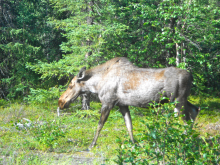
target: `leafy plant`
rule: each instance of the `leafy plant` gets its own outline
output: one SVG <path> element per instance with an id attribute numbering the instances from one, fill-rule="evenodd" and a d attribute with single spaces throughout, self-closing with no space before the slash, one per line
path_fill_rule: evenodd
<path id="1" fill-rule="evenodd" d="M 61 93 L 59 88 L 53 87 L 48 90 L 44 89 L 36 89 L 30 88 L 30 95 L 28 95 L 28 96 L 23 99 L 26 100 L 30 103 L 44 103 L 49 100 L 56 100 L 56 102 L 59 97 L 60 97 Z"/>
<path id="2" fill-rule="evenodd" d="M 0 99 L 0 107 L 6 105 L 8 102 L 6 100 L 2 99 Z"/>
<path id="3" fill-rule="evenodd" d="M 46 148 L 44 149 L 51 149 L 55 148 L 58 144 L 56 141 L 60 138 L 65 137 L 65 133 L 66 131 L 62 128 L 54 121 L 50 121 L 40 124 L 35 124 L 34 126 L 30 127 L 30 133 L 34 138 L 36 140 Z"/>
<path id="4" fill-rule="evenodd" d="M 100 113 L 99 115 L 98 111 L 92 110 L 76 110 L 75 114 L 74 115 L 74 116 L 78 116 L 79 118 L 90 117 L 94 117 L 99 118 L 100 117 Z"/>
<path id="5" fill-rule="evenodd" d="M 59 32 L 46 22 L 49 16 L 53 16 L 53 11 L 51 6 L 48 1 L 42 0 L 36 0 L 32 1 L 28 0 L 9 0 L 1 3 L 0 8 L 3 10 L 0 14 L 1 20 L 0 27 L 0 35 L 1 39 L 0 44 L 0 87 L 0 98 L 15 98 L 27 96 L 30 88 L 36 87 L 48 88 L 57 84 L 56 77 L 51 78 L 56 81 L 40 81 L 40 75 L 27 68 L 26 65 L 28 63 L 35 64 L 38 60 L 50 62 L 57 60 L 61 58 L 61 52 L 57 45 L 61 44 L 62 40 Z"/>
<path id="6" fill-rule="evenodd" d="M 146 127 L 146 131 L 141 132 L 137 135 L 138 139 L 138 143 L 134 144 L 127 141 L 123 142 L 119 139 L 117 141 L 119 145 L 117 157 L 119 157 L 114 161 L 119 164 L 127 163 L 136 164 L 208 164 L 218 164 L 220 161 L 220 153 L 219 136 L 210 137 L 208 136 L 200 136 L 191 125 L 194 124 L 190 121 L 186 124 L 182 124 L 178 116 L 177 118 L 173 112 L 173 103 L 168 103 L 163 106 L 158 108 L 154 108 L 151 110 L 152 114 L 151 116 L 147 116 L 146 120 L 141 121 Z"/>

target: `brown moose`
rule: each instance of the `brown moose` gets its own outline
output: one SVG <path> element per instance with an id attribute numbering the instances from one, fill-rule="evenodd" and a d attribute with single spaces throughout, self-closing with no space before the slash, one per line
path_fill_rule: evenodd
<path id="1" fill-rule="evenodd" d="M 158 69 L 139 68 L 134 65 L 125 57 L 116 57 L 103 64 L 88 70 L 84 67 L 79 71 L 78 75 L 73 78 L 66 91 L 60 96 L 58 104 L 61 109 L 69 107 L 70 103 L 74 101 L 79 95 L 88 92 L 97 93 L 102 104 L 101 111 L 101 116 L 98 124 L 97 131 L 90 146 L 91 148 L 95 145 L 100 132 L 109 115 L 110 111 L 115 105 L 119 106 L 121 112 L 123 116 L 132 142 L 134 141 L 132 130 L 132 122 L 128 106 L 147 107 L 153 101 L 159 102 L 161 97 L 159 93 L 163 93 L 163 96 L 170 98 L 170 102 L 176 99 L 179 103 L 176 105 L 175 112 L 180 113 L 180 109 L 184 106 L 183 114 L 185 114 L 185 120 L 194 120 L 198 114 L 199 109 L 186 100 L 189 95 L 193 78 L 191 74 L 185 70 L 173 67 Z"/>

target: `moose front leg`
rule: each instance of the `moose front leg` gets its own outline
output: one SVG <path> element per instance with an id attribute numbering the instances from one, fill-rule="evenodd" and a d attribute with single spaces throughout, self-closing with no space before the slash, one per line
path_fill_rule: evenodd
<path id="1" fill-rule="evenodd" d="M 90 146 L 88 147 L 90 148 L 94 147 L 96 144 L 96 142 L 100 133 L 101 129 L 103 128 L 104 124 L 106 121 L 109 115 L 109 113 L 111 109 L 111 107 L 104 105 L 102 105 L 101 111 L 101 115 L 98 125 L 96 133 L 92 142 Z"/>
<path id="2" fill-rule="evenodd" d="M 132 122 L 129 109 L 128 110 L 128 106 L 119 106 L 120 110 L 120 111 L 122 114 L 124 118 L 125 123 L 130 136 L 131 141 L 134 143 L 135 142 L 133 137 L 132 126 Z"/>

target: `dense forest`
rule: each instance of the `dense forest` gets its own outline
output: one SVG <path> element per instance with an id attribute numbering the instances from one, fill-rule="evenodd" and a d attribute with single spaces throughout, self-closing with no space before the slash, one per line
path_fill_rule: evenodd
<path id="1" fill-rule="evenodd" d="M 219 95 L 220 83 L 220 2 L 216 0 L 132 0 L 79 0 L 75 1 L 67 0 L 0 0 L 0 33 L 1 37 L 0 44 L 0 97 L 7 100 L 21 98 L 32 99 L 40 101 L 45 97 L 56 98 L 60 95 L 59 91 L 69 82 L 82 66 L 93 67 L 106 61 L 114 57 L 126 57 L 137 66 L 142 67 L 163 67 L 174 66 L 186 69 L 192 73 L 194 78 L 193 94 L 212 94 Z"/>
<path id="2" fill-rule="evenodd" d="M 220 164 L 220 47 L 220 0 L 214 0 L 63 0 L 0 0 L 0 137 L 0 164 L 98 164 L 179 164 L 183 165 L 188 164 L 198 165 L 205 164 Z M 173 66 L 184 69 L 192 73 L 194 80 L 188 101 L 198 115 L 195 121 L 183 122 L 184 115 L 177 116 L 173 111 L 176 106 L 176 101 L 163 104 L 152 101 L 147 108 L 129 106 L 135 143 L 131 143 L 123 116 L 129 116 L 120 113 L 120 107 L 116 106 L 109 113 L 108 119 L 100 134 L 97 144 L 92 149 L 88 149 L 96 132 L 97 126 L 100 130 L 99 118 L 103 118 L 99 110 L 103 105 L 92 96 L 91 103 L 87 94 L 81 97 L 82 105 L 79 98 L 66 109 L 58 109 L 58 100 L 72 78 L 79 73 L 80 69 L 85 66 L 89 69 L 106 62 L 115 57 L 125 57 L 135 65 L 144 68 L 162 68 Z M 161 97 L 162 100 L 170 98 Z M 85 111 L 81 109 L 89 109 Z"/>

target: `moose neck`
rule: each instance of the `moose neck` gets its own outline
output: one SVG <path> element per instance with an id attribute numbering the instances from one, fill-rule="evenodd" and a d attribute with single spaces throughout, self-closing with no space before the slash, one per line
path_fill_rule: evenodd
<path id="1" fill-rule="evenodd" d="M 83 82 L 85 83 L 83 91 L 86 92 L 98 93 L 98 87 L 99 89 L 98 84 L 103 81 L 102 80 L 103 77 L 106 72 L 108 72 L 109 68 L 111 68 L 115 66 L 115 65 L 118 66 L 118 61 L 121 60 L 125 60 L 126 64 L 130 65 L 128 66 L 132 66 L 134 65 L 127 60 L 128 59 L 120 58 L 118 57 L 106 62 L 107 63 L 102 64 L 90 69 L 85 71 L 85 74 L 88 79 L 87 79 Z"/>
<path id="2" fill-rule="evenodd" d="M 98 93 L 97 87 L 98 89 L 98 83 L 101 81 L 102 75 L 100 72 L 98 73 L 91 72 L 91 70 L 87 70 L 89 71 L 86 71 L 86 75 L 89 75 L 89 80 L 88 78 L 85 82 L 84 80 L 84 87 L 83 91 L 86 92 Z"/>

